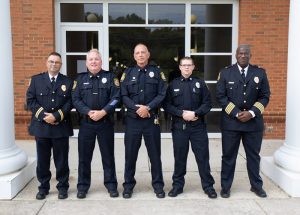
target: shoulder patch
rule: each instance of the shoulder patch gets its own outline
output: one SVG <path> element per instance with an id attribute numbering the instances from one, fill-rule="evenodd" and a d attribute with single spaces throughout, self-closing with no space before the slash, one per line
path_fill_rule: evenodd
<path id="1" fill-rule="evenodd" d="M 76 89 L 77 85 L 77 81 L 75 80 L 74 79 L 72 90 L 74 91 Z"/>
<path id="2" fill-rule="evenodd" d="M 118 78 L 114 78 L 114 82 L 115 86 L 119 87 L 120 86 L 120 82 L 119 82 Z"/>
<path id="3" fill-rule="evenodd" d="M 123 82 L 126 76 L 126 73 L 124 71 L 121 77 L 120 81 Z"/>
<path id="4" fill-rule="evenodd" d="M 163 72 L 160 72 L 160 75 L 164 82 L 165 80 L 166 82 L 166 78 Z"/>

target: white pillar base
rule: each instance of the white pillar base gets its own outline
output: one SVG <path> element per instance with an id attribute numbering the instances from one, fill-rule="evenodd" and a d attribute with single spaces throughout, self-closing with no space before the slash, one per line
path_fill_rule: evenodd
<path id="1" fill-rule="evenodd" d="M 0 195 L 0 199 L 4 199 L 8 200 L 11 199 L 17 195 L 25 186 L 36 174 L 36 158 L 31 157 L 29 158 L 28 158 L 26 166 L 20 170 L 16 172 L 9 174 L 1 176 L 0 177 L 0 191 L 1 189 Z"/>
<path id="2" fill-rule="evenodd" d="M 262 157 L 261 162 L 261 171 L 273 181 L 287 193 L 291 196 L 294 197 L 300 197 L 300 173 L 297 173 L 286 170 L 276 164 L 274 158 L 272 157 Z"/>

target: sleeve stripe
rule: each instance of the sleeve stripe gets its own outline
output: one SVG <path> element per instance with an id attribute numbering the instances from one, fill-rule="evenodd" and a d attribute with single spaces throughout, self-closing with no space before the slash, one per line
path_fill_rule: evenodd
<path id="1" fill-rule="evenodd" d="M 229 116 L 230 114 L 235 107 L 235 105 L 231 102 L 226 106 L 225 111 Z"/>
<path id="2" fill-rule="evenodd" d="M 60 113 L 61 121 L 64 119 L 64 115 L 61 109 L 59 109 L 58 111 L 59 115 Z"/>
<path id="3" fill-rule="evenodd" d="M 263 107 L 262 103 L 258 102 L 256 102 L 253 106 L 259 109 L 261 113 L 261 115 L 264 111 L 264 105 Z"/>
<path id="4" fill-rule="evenodd" d="M 35 115 L 36 118 L 38 118 L 40 113 L 43 111 L 43 107 L 40 107 L 37 111 Z"/>

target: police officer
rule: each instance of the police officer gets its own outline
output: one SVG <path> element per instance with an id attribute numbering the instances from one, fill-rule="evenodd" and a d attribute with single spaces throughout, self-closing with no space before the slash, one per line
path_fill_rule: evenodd
<path id="1" fill-rule="evenodd" d="M 47 72 L 36 75 L 31 78 L 31 82 L 26 94 L 27 98 L 27 107 L 32 111 L 32 117 L 29 129 L 29 133 L 35 137 L 37 150 L 37 166 L 36 170 L 37 178 L 40 183 L 38 192 L 36 195 L 36 199 L 40 200 L 44 199 L 49 192 L 51 175 L 50 168 L 51 148 L 53 151 L 53 156 L 56 169 L 57 188 L 59 192 L 58 197 L 60 199 L 64 199 L 68 197 L 69 182 L 69 167 L 68 163 L 69 141 L 69 136 L 73 136 L 73 131 L 69 115 L 72 105 L 71 98 L 71 94 L 73 83 L 68 77 L 59 73 L 62 63 L 60 54 L 56 52 L 52 52 L 48 56 L 46 64 L 47 68 Z"/>
<path id="2" fill-rule="evenodd" d="M 91 163 L 96 139 L 97 138 L 101 154 L 104 173 L 104 184 L 110 195 L 110 197 L 118 197 L 117 182 L 115 166 L 114 151 L 114 131 L 113 122 L 111 118 L 115 108 L 119 101 L 120 97 L 120 91 L 119 82 L 113 73 L 102 69 L 102 61 L 100 53 L 97 49 L 92 49 L 87 53 L 86 64 L 89 72 L 80 73 L 77 78 L 77 84 L 72 94 L 73 104 L 79 113 L 81 118 L 78 139 L 79 165 L 78 172 L 77 197 L 81 199 L 85 198 L 91 183 Z"/>
<path id="3" fill-rule="evenodd" d="M 165 96 L 166 90 L 166 80 L 164 74 L 155 66 L 150 66 L 148 62 L 150 54 L 147 48 L 144 44 L 137 44 L 134 49 L 134 58 L 137 64 L 136 66 L 126 69 L 121 78 L 121 94 L 123 103 L 127 109 L 125 136 L 125 170 L 123 188 L 124 186 L 123 197 L 126 198 L 131 198 L 136 181 L 134 177 L 136 168 L 136 163 L 139 149 L 141 145 L 142 135 L 144 138 L 146 147 L 151 164 L 152 184 L 155 193 L 158 198 L 165 198 L 165 193 L 163 189 L 164 185 L 162 172 L 161 153 L 160 129 L 158 117 L 158 109 Z"/>
<path id="4" fill-rule="evenodd" d="M 172 115 L 172 132 L 173 144 L 175 163 L 175 167 L 172 179 L 173 179 L 172 190 L 167 194 L 171 197 L 174 197 L 183 192 L 183 188 L 185 183 L 186 165 L 189 148 L 189 141 L 191 141 L 191 146 L 195 156 L 201 180 L 203 190 L 207 194 L 209 198 L 217 198 L 217 194 L 213 188 L 214 180 L 210 172 L 208 138 L 206 126 L 204 119 L 205 114 L 209 112 L 211 108 L 211 100 L 209 91 L 204 81 L 196 77 L 192 77 L 192 73 L 195 67 L 194 64 L 193 59 L 189 57 L 185 57 L 180 60 L 179 68 L 181 72 L 181 76 L 173 80 L 168 87 L 167 94 L 164 104 L 165 110 Z"/>
<path id="5" fill-rule="evenodd" d="M 247 159 L 247 170 L 251 186 L 250 190 L 260 197 L 266 197 L 267 195 L 263 188 L 263 182 L 259 174 L 260 168 L 260 152 L 263 135 L 263 130 L 264 126 L 262 114 L 269 101 L 270 93 L 269 84 L 265 70 L 256 66 L 249 64 L 251 54 L 249 45 L 240 45 L 236 51 L 236 55 L 237 63 L 231 66 L 224 68 L 220 73 L 217 84 L 216 95 L 218 100 L 222 107 L 222 119 L 221 123 L 222 135 L 222 155 L 221 188 L 221 195 L 224 199 L 230 197 L 230 189 L 233 181 L 236 162 L 240 141 L 242 140 Z"/>

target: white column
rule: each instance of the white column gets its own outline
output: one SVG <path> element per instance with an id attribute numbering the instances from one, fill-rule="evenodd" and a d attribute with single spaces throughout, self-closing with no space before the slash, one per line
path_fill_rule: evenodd
<path id="1" fill-rule="evenodd" d="M 15 141 L 14 114 L 14 103 L 13 80 L 12 51 L 11 26 L 9 0 L 2 0 L 0 3 L 1 12 L 0 21 L 0 46 L 1 72 L 0 84 L 1 88 L 0 93 L 1 108 L 0 115 L 0 191 L 0 199 L 8 199 L 13 197 L 17 193 L 15 188 L 19 186 L 13 183 L 16 181 L 16 172 L 17 172 L 27 165 L 27 155 L 20 149 L 16 146 Z M 11 183 L 16 187 L 9 187 Z M 19 184 L 24 184 L 22 180 Z"/>
<path id="2" fill-rule="evenodd" d="M 300 86 L 299 81 L 300 79 L 299 64 L 300 36 L 300 29 L 299 25 L 300 15 L 300 1 L 296 0 L 291 0 L 290 3 L 288 47 L 287 87 L 286 118 L 286 135 L 285 142 L 274 154 L 273 158 L 262 158 L 262 171 L 274 181 L 289 194 L 294 197 L 300 197 L 300 131 L 299 127 L 300 117 Z"/>

